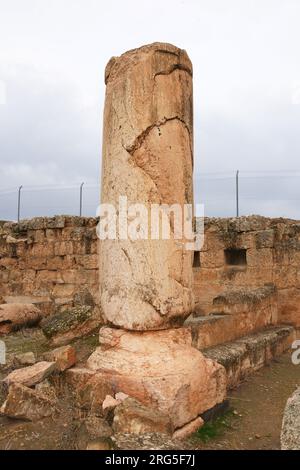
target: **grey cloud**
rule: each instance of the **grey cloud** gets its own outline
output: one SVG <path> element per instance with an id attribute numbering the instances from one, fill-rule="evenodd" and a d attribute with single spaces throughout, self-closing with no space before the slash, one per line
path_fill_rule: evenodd
<path id="1" fill-rule="evenodd" d="M 16 218 L 17 186 L 23 183 L 22 212 L 23 217 L 63 212 L 78 213 L 78 187 L 81 181 L 88 183 L 84 189 L 84 209 L 86 214 L 94 215 L 99 196 L 103 97 L 104 93 L 103 68 L 111 56 L 154 40 L 165 40 L 186 48 L 194 63 L 195 119 L 195 202 L 204 201 L 207 215 L 235 215 L 235 169 L 241 170 L 240 193 L 241 214 L 260 213 L 266 215 L 300 217 L 299 203 L 300 191 L 299 160 L 300 148 L 299 129 L 300 105 L 295 98 L 300 95 L 293 87 L 293 83 L 300 83 L 300 72 L 298 56 L 299 32 L 298 21 L 299 1 L 254 0 L 250 4 L 236 0 L 152 1 L 141 10 L 138 2 L 110 2 L 105 8 L 97 1 L 87 0 L 75 2 L 54 0 L 41 2 L 11 0 L 2 8 L 0 22 L 0 76 L 7 84 L 7 105 L 0 105 L 0 218 Z M 82 90 L 86 91 L 90 105 L 85 107 Z M 129 23 L 135 26 L 129 31 L 126 27 Z M 165 22 L 166 14 L 170 15 L 171 21 Z M 292 170 L 289 177 L 284 170 Z M 60 189 L 65 184 L 71 189 Z M 37 184 L 42 188 L 33 190 Z"/>

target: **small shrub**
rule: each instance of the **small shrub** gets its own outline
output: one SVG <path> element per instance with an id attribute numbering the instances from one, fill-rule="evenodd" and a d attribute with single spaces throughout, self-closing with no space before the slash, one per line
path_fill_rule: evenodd
<path id="1" fill-rule="evenodd" d="M 232 428 L 232 420 L 235 416 L 232 410 L 228 410 L 225 414 L 205 423 L 194 435 L 193 437 L 199 439 L 205 443 L 222 435 L 225 429 L 229 429 Z"/>

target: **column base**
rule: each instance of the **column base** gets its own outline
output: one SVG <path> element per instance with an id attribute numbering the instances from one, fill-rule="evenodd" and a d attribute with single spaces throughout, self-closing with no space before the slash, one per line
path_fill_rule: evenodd
<path id="1" fill-rule="evenodd" d="M 87 367 L 95 372 L 99 380 L 110 384 L 111 389 L 116 393 L 121 391 L 169 417 L 173 432 L 191 422 L 200 415 L 225 399 L 226 393 L 226 373 L 223 366 L 212 360 L 205 358 L 199 351 L 192 347 L 192 339 L 189 329 L 183 328 L 144 332 L 136 332 L 113 328 L 103 327 L 100 331 L 99 339 L 100 345 L 90 357 L 87 362 Z"/>

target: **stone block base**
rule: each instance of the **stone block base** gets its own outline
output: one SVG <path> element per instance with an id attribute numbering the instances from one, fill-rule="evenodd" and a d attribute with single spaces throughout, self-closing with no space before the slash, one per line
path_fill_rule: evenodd
<path id="1" fill-rule="evenodd" d="M 147 332 L 133 332 L 105 327 L 100 330 L 100 345 L 87 361 L 87 367 L 96 372 L 91 381 L 95 384 L 108 381 L 114 393 L 121 391 L 147 405 L 154 407 L 163 414 L 169 417 L 173 431 L 189 423 L 205 412 L 224 400 L 226 393 L 226 373 L 224 367 L 211 359 L 206 358 L 197 350 L 191 346 L 192 341 L 191 334 L 186 328 L 182 328 Z M 94 381 L 96 375 L 98 380 Z"/>

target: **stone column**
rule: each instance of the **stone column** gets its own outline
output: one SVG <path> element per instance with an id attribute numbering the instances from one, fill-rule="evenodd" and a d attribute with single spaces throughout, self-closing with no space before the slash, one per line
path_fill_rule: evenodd
<path id="1" fill-rule="evenodd" d="M 226 374 L 222 366 L 206 358 L 193 347 L 190 328 L 182 327 L 184 319 L 193 310 L 193 293 L 192 252 L 187 250 L 184 237 L 177 239 L 173 236 L 168 240 L 157 239 L 123 240 L 120 236 L 115 240 L 100 241 L 100 283 L 101 305 L 105 316 L 112 326 L 100 329 L 100 345 L 87 361 L 87 366 L 95 374 L 86 386 L 90 389 L 95 389 L 95 396 L 100 394 L 104 383 L 109 385 L 112 394 L 120 391 L 155 409 L 167 418 L 172 433 L 189 423 L 192 428 L 200 422 L 199 415 L 223 400 L 226 392 Z M 106 98 L 104 118 L 103 162 L 102 177 L 102 202 L 118 206 L 120 196 L 126 196 L 129 204 L 143 203 L 148 209 L 151 204 L 191 204 L 193 199 L 192 182 L 193 141 L 192 122 L 192 65 L 186 53 L 172 45 L 156 43 L 126 53 L 120 57 L 111 59 L 106 69 Z M 171 229 L 175 231 L 175 220 L 171 215 L 168 220 Z"/>
<path id="2" fill-rule="evenodd" d="M 102 185 L 102 203 L 110 203 L 118 208 L 120 196 L 127 197 L 127 204 L 143 204 L 149 212 L 152 204 L 193 204 L 193 120 L 192 65 L 186 52 L 170 44 L 155 43 L 128 52 L 109 61 L 105 71 L 106 93 L 104 117 Z M 111 324 L 131 330 L 162 329 L 180 325 L 193 309 L 193 293 L 192 252 L 186 250 L 185 239 L 174 239 L 174 218 L 171 213 L 169 220 L 171 231 L 170 240 L 123 240 L 119 232 L 117 240 L 105 240 L 100 243 L 100 284 L 101 304 L 104 315 Z M 151 226 L 149 217 L 149 236 Z"/>

